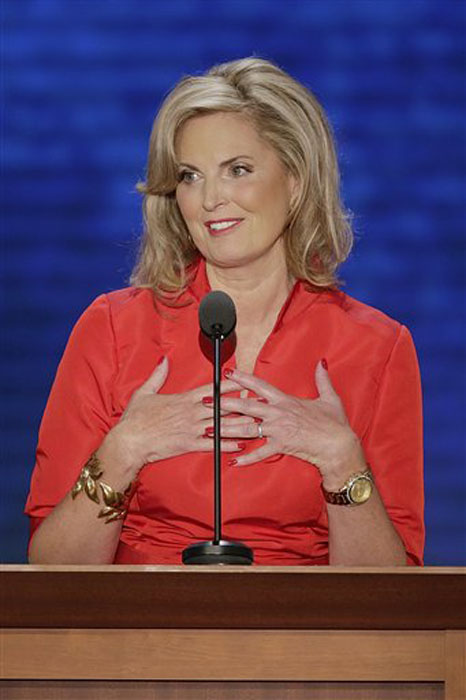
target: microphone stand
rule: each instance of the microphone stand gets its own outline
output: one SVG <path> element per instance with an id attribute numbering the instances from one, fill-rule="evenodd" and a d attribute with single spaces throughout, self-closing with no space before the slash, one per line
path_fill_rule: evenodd
<path id="1" fill-rule="evenodd" d="M 214 537 L 212 541 L 196 543 L 185 548 L 182 553 L 183 564 L 191 565 L 196 564 L 216 564 L 225 565 L 230 564 L 249 565 L 253 563 L 253 551 L 243 543 L 223 540 L 221 530 L 221 439 L 220 410 L 221 354 L 221 344 L 224 339 L 221 324 L 215 324 L 212 328 L 212 339 L 214 347 L 214 488 Z"/>
<path id="2" fill-rule="evenodd" d="M 214 347 L 214 544 L 219 545 L 221 538 L 221 437 L 220 414 L 220 398 L 221 394 L 220 390 L 221 374 L 221 345 L 222 339 L 221 330 L 216 323 L 213 329 L 214 331 L 213 339 Z"/>

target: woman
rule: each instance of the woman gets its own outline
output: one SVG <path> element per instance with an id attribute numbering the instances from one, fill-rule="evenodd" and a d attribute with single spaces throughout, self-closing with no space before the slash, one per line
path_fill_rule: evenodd
<path id="1" fill-rule="evenodd" d="M 302 86 L 270 62 L 249 58 L 214 67 L 204 76 L 184 79 L 166 99 L 155 122 L 151 138 L 146 182 L 139 187 L 145 198 L 145 235 L 132 287 L 99 297 L 78 321 L 61 362 L 41 426 L 36 465 L 26 509 L 34 531 L 29 552 L 31 563 L 181 563 L 181 551 L 190 544 L 212 537 L 212 369 L 199 338 L 197 313 L 200 300 L 210 289 L 222 289 L 234 299 L 238 319 L 235 342 L 226 348 L 222 387 L 223 503 L 223 537 L 252 546 L 256 564 L 404 565 L 423 561 L 421 395 L 416 355 L 409 332 L 398 323 L 337 290 L 336 269 L 350 251 L 352 239 L 347 217 L 339 200 L 337 163 L 329 125 L 317 100 Z"/>

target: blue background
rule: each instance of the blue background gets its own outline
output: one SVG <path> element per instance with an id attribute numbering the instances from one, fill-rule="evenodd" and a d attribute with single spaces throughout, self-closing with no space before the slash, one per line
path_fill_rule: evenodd
<path id="1" fill-rule="evenodd" d="M 141 227 L 140 200 L 134 185 L 144 174 L 147 144 L 153 118 L 164 94 L 184 74 L 204 70 L 214 63 L 253 54 L 273 59 L 316 92 L 334 125 L 343 178 L 343 198 L 353 213 L 358 242 L 352 257 L 342 270 L 347 292 L 409 325 L 417 345 L 425 393 L 426 564 L 466 564 L 465 525 L 464 207 L 464 43 L 465 5 L 461 0 L 341 0 L 172 0 L 165 2 L 134 0 L 13 0 L 2 3 L 3 59 L 2 165 L 4 315 L 1 370 L 3 435 L 2 456 L 1 559 L 5 562 L 24 562 L 28 521 L 22 513 L 32 467 L 39 422 L 57 365 L 74 321 L 98 293 L 126 285 Z"/>

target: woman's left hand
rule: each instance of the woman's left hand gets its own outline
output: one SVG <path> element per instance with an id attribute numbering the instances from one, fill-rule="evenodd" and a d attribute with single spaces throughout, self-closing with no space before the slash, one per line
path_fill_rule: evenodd
<path id="1" fill-rule="evenodd" d="M 363 452 L 357 437 L 350 427 L 343 405 L 331 382 L 329 374 L 320 361 L 316 366 L 315 378 L 319 396 L 316 400 L 298 398 L 286 394 L 258 377 L 236 370 L 231 373 L 227 370 L 226 375 L 244 388 L 254 392 L 260 398 L 229 398 L 222 395 L 221 404 L 223 410 L 254 417 L 258 422 L 240 428 L 228 425 L 228 418 L 222 420 L 222 438 L 256 438 L 262 436 L 267 439 L 264 445 L 246 455 L 235 457 L 237 466 L 248 465 L 277 454 L 289 454 L 315 464 L 321 473 L 325 487 L 331 490 L 340 488 L 345 479 L 354 471 L 364 467 L 365 463 Z"/>

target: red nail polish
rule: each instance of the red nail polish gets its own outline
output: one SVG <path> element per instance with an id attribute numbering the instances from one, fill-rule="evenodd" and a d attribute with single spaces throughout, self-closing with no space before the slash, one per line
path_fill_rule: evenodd
<path id="1" fill-rule="evenodd" d="M 226 369 L 224 369 L 224 375 L 226 378 L 230 378 L 232 376 L 233 372 L 233 370 L 228 368 Z"/>
<path id="2" fill-rule="evenodd" d="M 212 437 L 214 433 L 214 428 L 210 426 L 205 429 L 205 436 Z"/>
<path id="3" fill-rule="evenodd" d="M 238 441 L 237 446 L 239 450 L 244 450 L 246 447 L 247 446 L 245 442 L 239 442 Z"/>
<path id="4" fill-rule="evenodd" d="M 213 397 L 211 396 L 206 396 L 202 398 L 202 403 L 205 405 L 212 405 L 213 403 Z"/>
<path id="5" fill-rule="evenodd" d="M 254 417 L 254 422 L 257 423 L 262 423 L 262 419 L 257 417 Z"/>
<path id="6" fill-rule="evenodd" d="M 321 361 L 321 363 L 325 370 L 328 370 L 328 363 L 326 359 L 327 358 L 322 358 Z"/>
<path id="7" fill-rule="evenodd" d="M 234 466 L 238 463 L 236 459 L 231 459 L 227 461 L 228 466 Z"/>
<path id="8" fill-rule="evenodd" d="M 267 399 L 266 399 L 262 397 L 257 399 L 258 401 L 259 402 L 267 404 L 268 403 Z"/>

